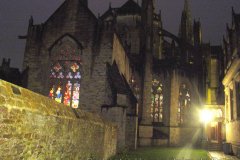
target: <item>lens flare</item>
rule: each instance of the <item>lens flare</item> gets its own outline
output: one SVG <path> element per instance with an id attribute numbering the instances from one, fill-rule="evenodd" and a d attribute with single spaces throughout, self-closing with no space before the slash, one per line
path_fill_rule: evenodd
<path id="1" fill-rule="evenodd" d="M 200 121 L 206 123 L 207 123 L 213 120 L 213 116 L 214 116 L 212 111 L 210 110 L 205 109 L 201 111 L 200 112 Z"/>

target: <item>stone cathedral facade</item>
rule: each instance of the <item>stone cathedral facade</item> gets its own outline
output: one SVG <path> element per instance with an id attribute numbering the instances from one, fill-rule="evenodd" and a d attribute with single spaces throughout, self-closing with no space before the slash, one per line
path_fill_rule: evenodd
<path id="1" fill-rule="evenodd" d="M 153 0 L 142 0 L 142 5 L 132 0 L 128 0 L 118 8 L 110 7 L 103 15 L 96 17 L 88 7 L 88 0 L 67 0 L 42 24 L 34 24 L 34 19 L 30 18 L 29 22 L 24 59 L 24 68 L 28 68 L 27 87 L 31 90 L 43 94 L 56 101 L 74 109 L 81 109 L 98 114 L 118 125 L 118 150 L 127 147 L 132 148 L 139 146 L 182 146 L 187 144 L 200 145 L 202 137 L 201 126 L 198 120 L 198 112 L 210 97 L 210 103 L 221 103 L 217 99 L 221 85 L 219 79 L 221 72 L 213 68 L 221 68 L 222 60 L 221 48 L 202 42 L 201 25 L 199 21 L 192 22 L 188 1 L 186 0 L 182 14 L 181 22 L 178 37 L 162 27 L 161 13 L 156 13 Z"/>
<path id="2" fill-rule="evenodd" d="M 240 61 L 239 57 L 240 53 L 240 13 L 235 12 L 233 8 L 232 9 L 232 21 L 226 28 L 226 34 L 223 39 L 224 61 L 225 71 L 225 75 L 223 80 L 225 95 L 225 112 L 226 134 L 226 142 L 230 144 L 230 146 L 231 150 L 228 152 L 232 153 L 238 157 L 240 157 L 240 91 L 239 93 L 240 87 L 240 75 L 239 77 Z"/>

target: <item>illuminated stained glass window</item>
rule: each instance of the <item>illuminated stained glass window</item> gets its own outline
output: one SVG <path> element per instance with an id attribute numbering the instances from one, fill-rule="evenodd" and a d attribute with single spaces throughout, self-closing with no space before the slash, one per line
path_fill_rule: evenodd
<path id="1" fill-rule="evenodd" d="M 164 99 L 163 94 L 163 86 L 161 82 L 156 79 L 155 78 L 152 82 L 152 95 L 151 112 L 151 116 L 153 120 L 153 122 L 162 122 L 163 120 L 163 97 Z"/>
<path id="2" fill-rule="evenodd" d="M 64 98 L 64 102 L 63 103 L 68 106 L 70 106 L 71 102 L 72 89 L 72 85 L 71 81 L 67 81 L 66 88 L 65 86 Z"/>
<path id="3" fill-rule="evenodd" d="M 190 91 L 186 84 L 184 84 L 184 83 L 180 85 L 179 92 L 179 97 L 178 114 L 178 121 L 181 125 L 182 124 L 189 120 L 190 113 L 189 115 L 189 113 L 191 105 L 191 96 Z"/>
<path id="4" fill-rule="evenodd" d="M 49 94 L 48 96 L 52 99 L 60 103 L 62 103 L 73 108 L 78 108 L 79 106 L 80 90 L 80 86 L 82 77 L 81 66 L 81 60 L 80 56 L 82 53 L 82 49 L 81 45 L 76 42 L 73 38 L 69 36 L 64 36 L 61 40 L 57 41 L 51 49 L 50 60 L 51 58 L 50 77 L 50 81 Z"/>
<path id="5" fill-rule="evenodd" d="M 52 65 L 52 67 L 50 77 L 51 85 L 49 93 L 49 97 L 60 103 L 64 103 L 65 105 L 70 106 L 74 108 L 78 108 L 79 104 L 80 86 L 81 75 L 80 70 L 80 64 L 76 62 L 68 61 L 59 61 Z"/>
<path id="6" fill-rule="evenodd" d="M 74 83 L 73 90 L 72 105 L 73 108 L 78 108 L 79 102 L 79 98 L 80 88 L 80 84 L 78 83 Z"/>

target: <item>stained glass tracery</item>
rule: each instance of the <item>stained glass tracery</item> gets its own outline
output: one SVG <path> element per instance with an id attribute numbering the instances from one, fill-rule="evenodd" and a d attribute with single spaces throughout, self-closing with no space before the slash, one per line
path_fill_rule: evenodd
<path id="1" fill-rule="evenodd" d="M 79 102 L 79 97 L 80 89 L 80 85 L 77 81 L 77 83 L 74 83 L 73 91 L 72 104 L 73 109 L 74 108 L 78 108 Z"/>
<path id="2" fill-rule="evenodd" d="M 60 103 L 62 103 L 68 106 L 70 106 L 74 108 L 78 108 L 79 104 L 80 86 L 81 75 L 80 68 L 80 63 L 73 61 L 57 61 L 57 62 L 53 64 L 51 68 L 50 79 L 52 85 L 50 86 L 49 97 Z"/>
<path id="3" fill-rule="evenodd" d="M 152 82 L 152 90 L 151 88 L 152 95 L 151 112 L 151 116 L 153 120 L 153 122 L 162 122 L 163 120 L 163 98 L 164 100 L 163 93 L 163 86 L 161 82 L 156 79 L 155 78 Z"/>
<path id="4" fill-rule="evenodd" d="M 71 102 L 72 87 L 72 84 L 69 80 L 66 85 L 66 88 L 64 94 L 64 104 L 68 106 L 70 106 Z"/>
<path id="5" fill-rule="evenodd" d="M 59 40 L 58 41 L 54 43 L 56 44 L 51 48 L 50 56 L 51 62 L 52 63 L 50 67 L 50 82 L 49 97 L 54 100 L 58 102 L 74 108 L 78 108 L 79 106 L 80 87 L 82 75 L 81 69 L 82 63 L 81 56 L 82 52 L 82 48 L 81 44 L 77 42 L 74 38 L 69 35 L 66 35 Z"/>
<path id="6" fill-rule="evenodd" d="M 191 96 L 190 91 L 186 84 L 185 85 L 184 83 L 180 85 L 179 92 L 179 98 L 178 115 L 178 122 L 181 124 L 187 122 L 189 120 L 189 116 L 190 116 L 188 112 L 189 112 L 191 105 Z"/>

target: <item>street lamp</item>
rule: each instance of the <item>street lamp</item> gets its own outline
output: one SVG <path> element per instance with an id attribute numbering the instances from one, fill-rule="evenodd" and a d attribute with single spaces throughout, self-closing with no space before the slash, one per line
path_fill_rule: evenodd
<path id="1" fill-rule="evenodd" d="M 214 115 L 213 111 L 212 111 L 208 109 L 204 109 L 200 111 L 200 121 L 205 124 L 206 124 L 212 121 L 214 116 Z"/>

